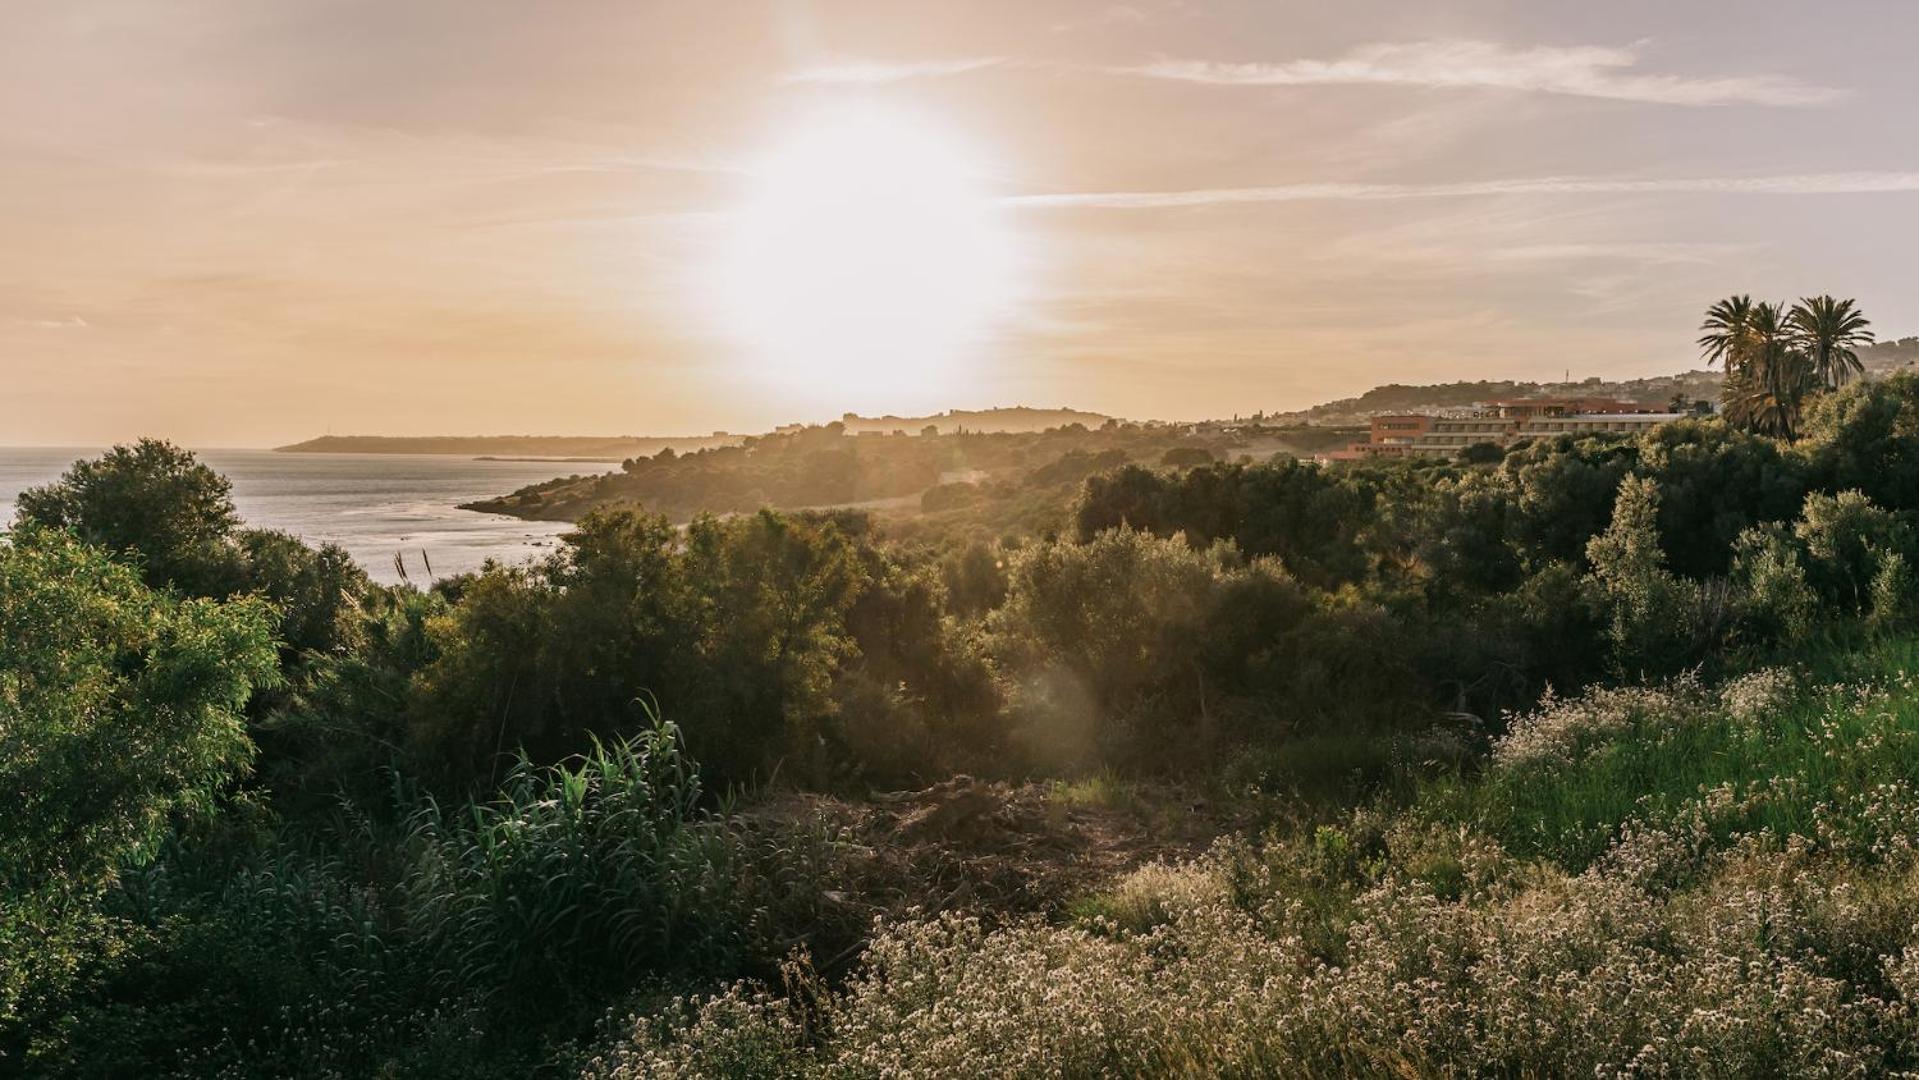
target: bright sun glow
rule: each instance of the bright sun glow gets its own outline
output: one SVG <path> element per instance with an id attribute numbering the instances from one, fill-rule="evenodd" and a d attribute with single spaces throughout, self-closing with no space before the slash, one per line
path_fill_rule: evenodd
<path id="1" fill-rule="evenodd" d="M 743 342 L 761 365 L 759 384 L 777 392 L 880 405 L 909 404 L 949 391 L 1018 294 L 1013 237 L 979 182 L 980 162 L 963 144 L 917 116 L 873 106 L 843 106 L 801 121 L 750 167 L 751 190 L 721 249 L 715 293 L 724 330 Z"/>

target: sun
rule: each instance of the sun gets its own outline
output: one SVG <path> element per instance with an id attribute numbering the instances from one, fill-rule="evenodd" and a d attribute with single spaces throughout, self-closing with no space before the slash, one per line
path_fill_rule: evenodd
<path id="1" fill-rule="evenodd" d="M 916 406 L 953 389 L 1019 297 L 1015 238 L 983 182 L 986 162 L 971 147 L 928 117 L 872 104 L 844 104 L 802 117 L 749 165 L 744 203 L 731 215 L 716 258 L 713 297 L 722 331 L 743 346 L 759 388 L 808 401 L 846 403 L 848 407 Z"/>

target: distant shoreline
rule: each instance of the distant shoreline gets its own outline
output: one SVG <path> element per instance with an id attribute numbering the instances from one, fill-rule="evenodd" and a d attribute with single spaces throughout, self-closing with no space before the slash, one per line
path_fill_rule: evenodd
<path id="1" fill-rule="evenodd" d="M 472 459 L 478 461 L 548 463 L 560 464 L 577 463 L 610 464 L 621 464 L 625 458 L 587 457 L 505 456 L 482 455 Z"/>
<path id="2" fill-rule="evenodd" d="M 619 463 L 633 457 L 649 457 L 669 448 L 679 453 L 739 444 L 741 437 L 716 434 L 700 436 L 600 436 L 325 436 L 274 448 L 275 453 L 304 454 L 401 454 L 462 456 L 477 460 L 594 463 Z"/>

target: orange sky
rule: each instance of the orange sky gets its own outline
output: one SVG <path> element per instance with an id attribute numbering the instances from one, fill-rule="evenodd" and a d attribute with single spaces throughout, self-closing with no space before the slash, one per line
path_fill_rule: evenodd
<path id="1" fill-rule="evenodd" d="M 0 444 L 91 444 L 156 433 L 193 445 L 264 445 L 330 433 L 663 433 L 762 429 L 786 420 L 1016 403 L 1075 406 L 1138 417 L 1192 417 L 1295 407 L 1394 381 L 1668 372 L 1688 366 L 1698 310 L 1730 290 L 1785 297 L 1821 290 L 1857 296 L 1882 332 L 1918 333 L 1919 152 L 1909 139 L 1919 86 L 1908 57 L 1919 9 L 1902 2 L 1491 3 L 901 2 L 372 0 L 25 0 L 0 7 Z M 964 152 L 965 183 L 1018 248 L 1017 284 L 939 360 L 884 335 L 863 341 L 863 367 L 810 353 L 771 361 L 714 313 L 715 256 L 766 178 L 755 170 L 812 118 L 870 106 Z M 833 329 L 836 249 L 789 272 L 824 336 Z"/>

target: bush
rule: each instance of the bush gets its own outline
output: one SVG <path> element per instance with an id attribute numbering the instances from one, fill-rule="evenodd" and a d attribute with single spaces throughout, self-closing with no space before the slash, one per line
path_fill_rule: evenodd
<path id="1" fill-rule="evenodd" d="M 43 1017 L 34 1029 L 33 1061 L 73 1074 L 519 1076 L 553 1064 L 611 1002 L 662 987 L 769 970 L 790 941 L 825 924 L 814 905 L 827 869 L 809 837 L 768 827 L 753 832 L 698 808 L 700 783 L 671 725 L 659 725 L 554 766 L 517 760 L 498 796 L 452 807 L 400 790 L 394 825 L 351 808 L 330 831 L 277 829 L 264 821 L 256 833 L 173 848 L 159 864 L 127 879 L 111 899 L 129 946 L 100 988 L 64 1018 Z"/>

